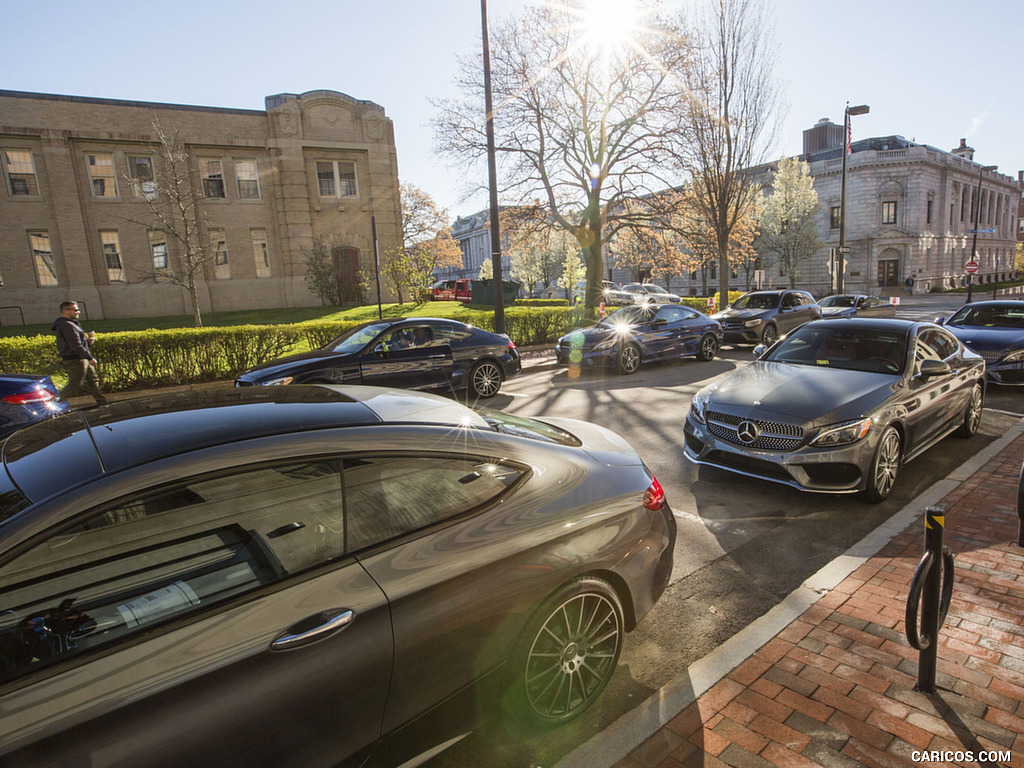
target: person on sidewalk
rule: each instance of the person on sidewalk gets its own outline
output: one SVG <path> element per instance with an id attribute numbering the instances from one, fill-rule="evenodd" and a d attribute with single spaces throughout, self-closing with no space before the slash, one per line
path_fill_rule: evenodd
<path id="1" fill-rule="evenodd" d="M 914 278 L 908 275 L 905 281 L 906 291 L 907 295 L 913 295 L 914 290 Z"/>
<path id="2" fill-rule="evenodd" d="M 98 373 L 96 368 L 97 362 L 93 357 L 89 345 L 95 338 L 94 332 L 87 335 L 78 322 L 79 308 L 75 301 L 66 301 L 60 304 L 61 316 L 56 319 L 51 328 L 55 335 L 58 354 L 68 375 L 68 382 L 58 395 L 65 400 L 88 391 L 94 398 L 97 404 L 105 404 L 107 400 L 100 390 Z"/>

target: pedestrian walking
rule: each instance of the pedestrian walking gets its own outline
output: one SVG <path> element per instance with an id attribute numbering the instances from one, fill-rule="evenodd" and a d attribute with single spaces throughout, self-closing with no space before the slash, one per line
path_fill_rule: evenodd
<path id="1" fill-rule="evenodd" d="M 68 382 L 58 395 L 65 400 L 83 393 L 87 390 L 94 398 L 97 404 L 105 404 L 107 400 L 100 390 L 97 363 L 90 350 L 90 342 L 95 340 L 95 332 L 86 333 L 78 323 L 80 309 L 75 301 L 66 301 L 60 304 L 61 315 L 54 322 L 51 328 L 55 335 L 58 353 L 68 377 Z"/>
<path id="2" fill-rule="evenodd" d="M 913 291 L 914 281 L 913 277 L 908 275 L 905 282 L 906 289 L 907 295 L 913 295 Z"/>

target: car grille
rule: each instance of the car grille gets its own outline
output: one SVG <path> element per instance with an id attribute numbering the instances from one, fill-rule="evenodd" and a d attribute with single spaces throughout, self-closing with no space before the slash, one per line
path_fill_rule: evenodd
<path id="1" fill-rule="evenodd" d="M 803 440 L 803 431 L 801 427 L 770 421 L 744 418 L 724 413 L 709 411 L 706 416 L 708 430 L 717 437 L 738 445 L 755 449 L 774 451 L 789 451 L 799 447 Z M 748 421 L 752 422 L 759 434 L 753 442 L 746 442 L 740 439 L 738 430 L 741 424 Z"/>
<path id="2" fill-rule="evenodd" d="M 731 320 L 726 320 L 722 322 L 722 328 L 725 330 L 741 330 L 743 327 L 743 321 Z"/>

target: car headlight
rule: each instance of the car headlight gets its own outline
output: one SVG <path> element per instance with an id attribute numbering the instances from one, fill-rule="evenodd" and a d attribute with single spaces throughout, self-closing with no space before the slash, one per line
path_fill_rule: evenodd
<path id="1" fill-rule="evenodd" d="M 261 386 L 265 386 L 286 385 L 291 384 L 295 377 L 289 376 L 284 377 L 280 377 L 275 379 L 271 379 L 266 381 L 260 382 Z"/>
<path id="2" fill-rule="evenodd" d="M 702 390 L 693 396 L 689 413 L 693 420 L 702 425 L 706 424 L 706 418 L 705 414 L 707 405 L 708 394 Z"/>
<path id="3" fill-rule="evenodd" d="M 1011 352 L 1004 357 L 1003 357 L 1001 362 L 1018 362 L 1024 359 L 1024 349 L 1018 349 Z"/>
<path id="4" fill-rule="evenodd" d="M 853 443 L 865 437 L 869 432 L 873 424 L 873 418 L 866 418 L 856 421 L 848 422 L 824 430 L 815 438 L 811 441 L 812 445 L 819 447 L 833 447 Z"/>
<path id="5" fill-rule="evenodd" d="M 620 337 L 616 334 L 609 334 L 606 338 L 595 345 L 594 350 L 606 350 L 615 347 Z"/>
<path id="6" fill-rule="evenodd" d="M 757 328 L 763 321 L 760 317 L 756 317 L 752 320 L 747 320 L 743 325 L 744 328 Z"/>

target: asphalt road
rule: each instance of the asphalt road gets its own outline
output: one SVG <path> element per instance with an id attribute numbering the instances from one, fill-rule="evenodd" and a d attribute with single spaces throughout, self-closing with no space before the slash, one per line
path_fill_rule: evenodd
<path id="1" fill-rule="evenodd" d="M 645 366 L 632 377 L 593 373 L 574 376 L 541 358 L 505 386 L 489 405 L 523 416 L 560 415 L 606 425 L 627 439 L 663 485 L 679 526 L 671 584 L 651 614 L 628 636 L 615 677 L 593 709 L 571 726 L 545 733 L 527 733 L 499 723 L 485 726 L 427 764 L 431 766 L 547 766 L 640 702 L 769 609 L 810 576 L 1006 430 L 1024 414 L 1024 391 L 990 387 L 981 429 L 970 441 L 949 437 L 901 470 L 894 492 L 883 504 L 869 505 L 856 496 L 806 494 L 787 487 L 688 463 L 682 453 L 682 426 L 692 395 L 704 385 L 749 363 L 753 358 L 750 347 L 727 348 L 712 362 L 683 361 Z M 898 315 L 928 319 L 951 312 L 960 301 L 920 296 L 902 303 Z"/>

